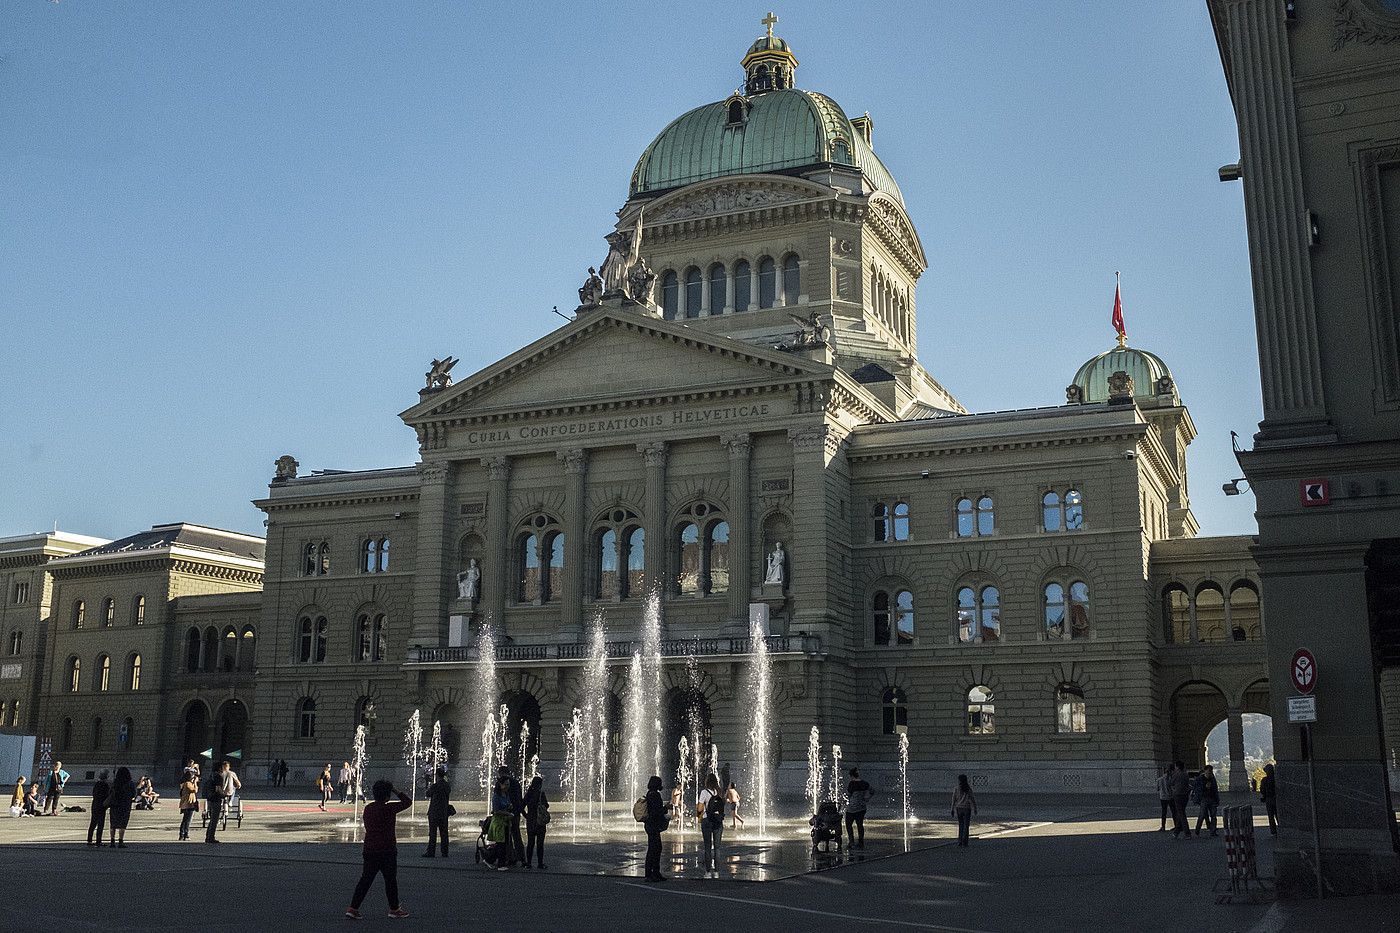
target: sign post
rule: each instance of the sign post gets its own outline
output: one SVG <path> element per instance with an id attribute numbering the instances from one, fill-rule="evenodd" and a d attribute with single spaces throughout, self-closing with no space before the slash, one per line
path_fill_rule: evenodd
<path id="1" fill-rule="evenodd" d="M 1318 681 L 1318 669 L 1316 659 L 1309 649 L 1300 646 L 1294 653 L 1290 666 L 1290 677 L 1293 686 L 1302 696 L 1288 697 L 1289 723 L 1300 723 L 1300 737 L 1307 754 L 1309 785 L 1309 797 L 1314 848 L 1314 865 L 1316 876 L 1317 896 L 1320 901 L 1324 896 L 1323 869 L 1321 859 L 1320 832 L 1318 820 L 1315 769 L 1316 750 L 1311 732 L 1311 724 L 1317 722 L 1316 698 L 1313 693 Z"/>

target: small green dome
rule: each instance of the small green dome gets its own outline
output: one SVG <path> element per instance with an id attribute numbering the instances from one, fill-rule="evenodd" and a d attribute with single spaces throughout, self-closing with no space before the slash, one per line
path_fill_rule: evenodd
<path id="1" fill-rule="evenodd" d="M 790 50 L 786 42 L 780 38 L 773 36 L 764 36 L 755 41 L 748 51 L 746 57 L 755 53 L 770 51 L 776 51 L 790 53 Z"/>
<path id="2" fill-rule="evenodd" d="M 1159 394 L 1158 385 L 1163 376 L 1171 378 L 1170 370 L 1161 358 L 1147 351 L 1126 346 L 1121 346 L 1100 354 L 1083 364 L 1075 374 L 1072 385 L 1079 388 L 1084 402 L 1105 402 L 1109 397 L 1108 379 L 1115 371 L 1125 371 L 1134 381 L 1134 398 L 1153 396 Z"/>
<path id="3" fill-rule="evenodd" d="M 890 195 L 902 204 L 902 196 L 894 179 L 835 101 L 821 94 L 794 88 L 764 92 L 744 99 L 744 121 L 731 123 L 728 101 L 712 102 L 680 116 L 662 131 L 641 156 L 632 177 L 631 195 L 660 191 L 726 175 L 768 173 L 828 162 L 858 168 L 872 187 Z M 755 46 L 768 42 L 783 43 L 779 38 L 763 38 Z"/>

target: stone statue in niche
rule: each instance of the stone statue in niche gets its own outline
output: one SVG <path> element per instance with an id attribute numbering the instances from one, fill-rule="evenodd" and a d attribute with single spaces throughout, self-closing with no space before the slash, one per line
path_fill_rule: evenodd
<path id="1" fill-rule="evenodd" d="M 479 582 L 481 575 L 477 560 L 473 557 L 468 568 L 458 573 L 457 577 L 458 591 L 458 599 L 473 601 L 477 598 Z"/>
<path id="2" fill-rule="evenodd" d="M 593 306 L 599 304 L 604 294 L 604 284 L 602 279 L 597 273 L 596 268 L 589 266 L 589 278 L 579 290 L 580 305 L 585 306 Z"/>
<path id="3" fill-rule="evenodd" d="M 782 544 L 779 540 L 775 545 L 774 549 L 767 557 L 764 585 L 777 585 L 782 586 L 786 581 L 785 565 L 786 561 L 786 555 Z"/>

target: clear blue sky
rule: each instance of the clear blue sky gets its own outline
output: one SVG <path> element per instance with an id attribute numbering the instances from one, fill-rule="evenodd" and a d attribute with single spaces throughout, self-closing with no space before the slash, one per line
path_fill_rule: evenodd
<path id="1" fill-rule="evenodd" d="M 225 3 L 5 0 L 0 15 L 0 295 L 5 399 L 0 407 L 0 536 L 54 528 L 114 538 L 177 520 L 261 533 L 263 515 L 248 502 L 264 494 L 277 456 L 292 453 L 305 471 L 409 465 L 417 459 L 414 435 L 395 415 L 415 402 L 431 357 L 460 356 L 459 379 L 563 324 L 549 308 L 571 309 L 645 146 L 676 115 L 732 92 L 768 4 L 544 3 L 310 1 Z M 1241 189 L 1216 180 L 1216 168 L 1239 157 L 1236 131 L 1203 0 L 978 4 L 804 2 L 774 9 L 800 64 L 796 82 L 874 119 L 874 147 L 898 180 L 931 264 L 917 291 L 920 361 L 973 412 L 1059 404 L 1078 364 L 1110 346 L 1114 270 L 1121 270 L 1129 340 L 1168 361 L 1200 433 L 1190 453 L 1192 504 L 1205 534 L 1254 533 L 1253 496 L 1222 497 L 1219 483 L 1237 475 L 1228 431 L 1250 437 L 1262 417 Z"/>

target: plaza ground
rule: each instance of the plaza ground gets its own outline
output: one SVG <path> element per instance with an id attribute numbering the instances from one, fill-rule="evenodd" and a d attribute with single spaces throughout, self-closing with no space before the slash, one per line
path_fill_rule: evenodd
<path id="1" fill-rule="evenodd" d="M 1400 930 L 1400 894 L 1275 903 L 1271 897 L 1228 899 L 1224 838 L 1174 839 L 1158 830 L 1156 801 L 1150 799 L 984 795 L 971 847 L 958 849 L 946 818 L 919 823 L 906 848 L 898 822 L 871 818 L 864 852 L 813 856 L 798 823 L 776 828 L 762 841 L 750 828 L 726 838 L 726 874 L 720 881 L 700 878 L 695 831 L 668 834 L 667 884 L 645 886 L 636 877 L 642 839 L 627 831 L 575 842 L 559 803 L 549 839 L 549 871 L 489 871 L 476 864 L 466 816 L 455 819 L 451 858 L 423 859 L 421 822 L 408 821 L 400 834 L 400 888 L 410 923 L 507 931 L 594 930 L 723 930 L 729 933 L 783 929 L 914 929 L 995 933 L 1198 930 L 1285 933 L 1336 925 L 1349 931 Z M 125 850 L 84 846 L 88 813 L 0 821 L 0 855 L 9 894 L 0 905 L 0 930 L 309 930 L 350 923 L 342 916 L 360 868 L 351 807 L 320 813 L 312 800 L 251 790 L 242 827 L 230 825 L 218 846 L 175 840 L 179 814 L 173 807 L 134 813 Z M 382 885 L 375 886 L 363 909 L 366 924 L 388 924 Z M 1273 842 L 1265 827 L 1257 836 L 1260 876 L 1272 876 Z M 761 872 L 772 881 L 744 880 Z"/>

